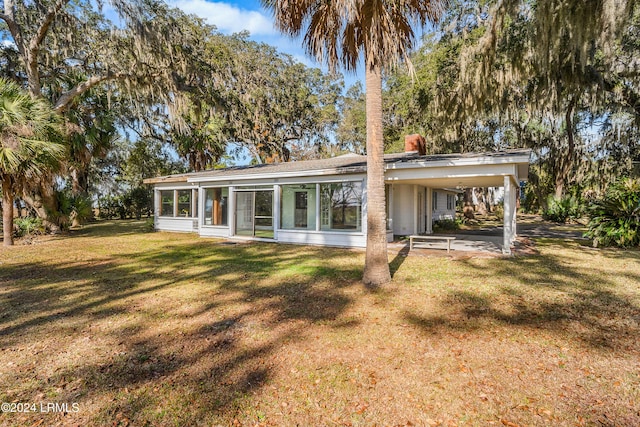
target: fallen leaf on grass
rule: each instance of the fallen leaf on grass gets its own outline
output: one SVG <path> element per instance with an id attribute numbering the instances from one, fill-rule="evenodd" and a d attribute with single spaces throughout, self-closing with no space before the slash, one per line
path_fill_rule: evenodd
<path id="1" fill-rule="evenodd" d="M 520 427 L 519 425 L 513 422 L 509 421 L 505 419 L 502 419 L 500 420 L 502 424 L 508 427 Z"/>

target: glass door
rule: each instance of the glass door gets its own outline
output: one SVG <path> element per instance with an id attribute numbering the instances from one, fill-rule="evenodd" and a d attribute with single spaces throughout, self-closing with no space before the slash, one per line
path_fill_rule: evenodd
<path id="1" fill-rule="evenodd" d="M 245 236 L 253 236 L 254 234 L 253 214 L 254 206 L 253 200 L 254 196 L 254 192 L 236 192 L 236 227 L 235 234 Z"/>
<path id="2" fill-rule="evenodd" d="M 273 215 L 273 190 L 261 190 L 257 191 L 236 191 L 236 227 L 235 234 L 243 236 L 252 236 L 266 238 L 274 238 Z"/>
<path id="3" fill-rule="evenodd" d="M 257 237 L 270 238 L 274 238 L 273 215 L 273 191 L 256 191 L 254 194 L 255 207 L 254 222 L 254 235 Z"/>

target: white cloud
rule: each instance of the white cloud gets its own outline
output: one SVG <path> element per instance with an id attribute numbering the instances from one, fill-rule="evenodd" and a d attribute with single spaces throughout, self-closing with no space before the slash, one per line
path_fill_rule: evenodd
<path id="1" fill-rule="evenodd" d="M 267 16 L 259 11 L 242 9 L 230 4 L 221 2 L 211 2 L 204 0 L 172 0 L 169 4 L 182 10 L 187 13 L 196 15 L 206 20 L 210 24 L 214 24 L 222 33 L 236 33 L 245 30 L 249 31 L 252 36 L 259 35 L 272 35 L 276 33 L 272 20 Z"/>

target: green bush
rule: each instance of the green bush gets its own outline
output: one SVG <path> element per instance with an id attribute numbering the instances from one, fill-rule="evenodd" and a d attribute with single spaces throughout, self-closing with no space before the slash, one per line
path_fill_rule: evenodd
<path id="1" fill-rule="evenodd" d="M 553 195 L 550 195 L 547 200 L 547 206 L 543 211 L 542 217 L 547 220 L 559 223 L 565 223 L 569 220 L 574 220 L 579 219 L 582 215 L 582 206 L 578 197 L 574 196 L 565 196 L 561 198 L 558 198 Z"/>
<path id="2" fill-rule="evenodd" d="M 71 222 L 74 225 L 80 225 L 93 218 L 92 199 L 87 195 L 73 195 L 71 191 L 65 188 L 64 190 L 57 192 L 57 196 L 59 204 L 59 210 L 57 213 L 60 218 L 59 222 L 63 228 L 68 228 Z"/>
<path id="3" fill-rule="evenodd" d="M 457 220 L 447 219 L 438 220 L 433 223 L 433 231 L 438 232 L 455 231 L 460 229 L 459 223 Z"/>
<path id="4" fill-rule="evenodd" d="M 41 219 L 34 217 L 24 217 L 20 218 L 14 218 L 14 228 L 18 237 L 26 237 L 41 234 L 43 234 L 45 230 Z"/>
<path id="5" fill-rule="evenodd" d="M 152 217 L 150 217 L 146 219 L 144 226 L 145 231 L 148 232 L 154 232 L 155 230 L 155 225 L 154 218 Z"/>
<path id="6" fill-rule="evenodd" d="M 609 188 L 603 198 L 591 204 L 588 211 L 590 219 L 585 237 L 593 239 L 594 246 L 606 246 L 635 247 L 640 246 L 640 179 L 630 179 L 626 178 L 616 183 Z"/>
<path id="7" fill-rule="evenodd" d="M 122 195 L 116 196 L 107 196 L 99 198 L 98 203 L 100 219 L 110 219 L 117 218 L 121 219 L 132 218 L 141 219 L 142 215 L 151 216 L 153 208 L 153 199 L 151 191 L 144 187 L 137 187 L 129 191 Z"/>

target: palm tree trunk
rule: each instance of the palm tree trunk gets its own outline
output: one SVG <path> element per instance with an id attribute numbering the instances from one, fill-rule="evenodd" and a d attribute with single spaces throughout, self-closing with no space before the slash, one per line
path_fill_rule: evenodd
<path id="1" fill-rule="evenodd" d="M 14 200 L 12 191 L 10 178 L 5 177 L 2 182 L 2 197 L 3 219 L 3 246 L 11 246 L 14 244 L 13 239 L 13 204 Z"/>
<path id="2" fill-rule="evenodd" d="M 366 255 L 363 281 L 365 285 L 375 287 L 382 285 L 391 281 L 387 250 L 384 175 L 384 147 L 382 117 L 382 75 L 380 66 L 366 68 L 366 116 L 367 138 L 366 144 L 367 158 L 367 231 Z"/>

